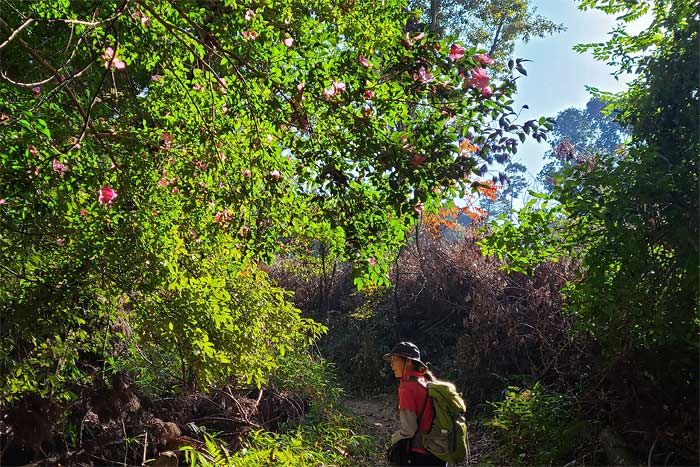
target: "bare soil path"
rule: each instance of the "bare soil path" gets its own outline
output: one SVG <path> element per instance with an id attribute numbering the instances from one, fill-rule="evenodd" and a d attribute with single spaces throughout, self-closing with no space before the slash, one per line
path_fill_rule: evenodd
<path id="1" fill-rule="evenodd" d="M 379 452 L 373 457 L 359 460 L 358 467 L 370 467 L 385 466 L 384 451 L 392 432 L 398 429 L 398 418 L 397 399 L 395 394 L 371 396 L 364 399 L 350 399 L 345 401 L 345 407 L 351 415 L 358 418 L 362 421 L 361 426 L 365 428 L 362 434 L 372 437 L 376 442 Z M 468 459 L 453 467 L 471 467 L 482 465 L 486 454 L 494 448 L 494 442 L 490 435 L 476 422 L 469 422 L 468 440 L 469 454 Z"/>

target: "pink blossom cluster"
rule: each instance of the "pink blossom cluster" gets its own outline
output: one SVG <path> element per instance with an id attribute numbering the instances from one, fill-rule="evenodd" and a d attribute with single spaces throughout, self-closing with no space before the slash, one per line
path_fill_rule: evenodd
<path id="1" fill-rule="evenodd" d="M 481 91 L 482 96 L 487 97 L 491 96 L 493 92 L 489 84 L 490 77 L 489 77 L 487 72 L 483 67 L 494 64 L 494 60 L 486 54 L 482 53 L 472 56 L 472 60 L 482 66 L 469 71 L 469 85 Z M 449 58 L 454 61 L 462 59 L 465 55 L 465 48 L 455 42 L 450 49 Z"/>
<path id="2" fill-rule="evenodd" d="M 102 205 L 111 205 L 114 199 L 118 197 L 117 193 L 114 189 L 107 185 L 106 185 L 100 189 L 98 198 L 98 202 Z"/>
<path id="3" fill-rule="evenodd" d="M 55 172 L 59 174 L 60 178 L 61 176 L 62 178 L 67 170 L 67 167 L 62 163 L 56 159 L 55 158 L 52 162 L 52 167 Z"/>
<path id="4" fill-rule="evenodd" d="M 147 27 L 149 27 L 148 26 L 150 22 L 150 18 L 141 11 L 137 9 L 133 13 L 132 11 L 131 17 L 136 20 L 140 22 L 142 26 Z"/>
<path id="5" fill-rule="evenodd" d="M 258 33 L 254 31 L 246 30 L 245 30 L 241 32 L 241 34 L 247 42 L 248 41 L 255 41 L 258 37 Z"/>
<path id="6" fill-rule="evenodd" d="M 478 54 L 473 56 L 472 58 L 475 62 L 479 63 L 484 66 L 486 66 L 490 65 L 494 63 L 494 59 L 493 59 L 486 54 L 482 53 L 483 54 Z"/>
<path id="7" fill-rule="evenodd" d="M 325 99 L 329 99 L 341 93 L 346 91 L 346 84 L 343 82 L 332 82 L 330 87 L 328 89 L 324 89 L 323 96 Z"/>
<path id="8" fill-rule="evenodd" d="M 451 60 L 455 61 L 460 59 L 464 57 L 465 53 L 465 48 L 460 45 L 455 43 L 451 46 L 449 55 L 448 55 Z"/>
<path id="9" fill-rule="evenodd" d="M 110 68 L 110 66 L 112 70 L 122 70 L 126 68 L 126 64 L 120 59 L 115 56 L 115 50 L 111 47 L 107 47 L 104 52 L 102 56 L 103 63 L 106 68 Z"/>
<path id="10" fill-rule="evenodd" d="M 165 132 L 161 132 L 160 138 L 163 143 L 161 147 L 161 149 L 165 150 L 169 150 L 171 147 L 172 143 L 174 140 L 173 136 L 169 133 Z"/>
<path id="11" fill-rule="evenodd" d="M 485 69 L 481 68 L 476 68 L 471 70 L 470 71 L 470 78 L 469 83 L 471 87 L 476 88 L 481 90 L 482 96 L 487 97 L 491 96 L 492 90 L 489 84 L 490 77 Z"/>
<path id="12" fill-rule="evenodd" d="M 227 209 L 222 211 L 218 211 L 215 215 L 215 222 L 222 225 L 226 222 L 230 222 L 232 220 L 232 216 Z"/>
<path id="13" fill-rule="evenodd" d="M 414 80 L 422 83 L 425 84 L 432 80 L 433 78 L 432 74 L 423 66 L 421 66 L 418 71 L 418 72 L 413 74 L 413 76 Z"/>
<path id="14" fill-rule="evenodd" d="M 411 37 L 409 33 L 406 33 L 404 38 L 400 42 L 407 48 L 411 48 L 414 44 L 415 43 L 420 41 L 425 37 L 425 33 L 421 31 L 421 33 Z"/>

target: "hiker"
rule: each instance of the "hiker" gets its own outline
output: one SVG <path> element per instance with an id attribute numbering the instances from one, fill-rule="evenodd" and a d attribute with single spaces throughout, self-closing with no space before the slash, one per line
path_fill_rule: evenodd
<path id="1" fill-rule="evenodd" d="M 425 386 L 427 382 L 435 379 L 427 367 L 420 359 L 420 352 L 417 346 L 410 342 L 399 342 L 383 359 L 391 362 L 391 368 L 400 384 L 398 389 L 400 429 L 391 435 L 391 446 L 388 453 L 389 461 L 392 465 L 413 466 L 447 467 L 446 462 L 441 460 L 424 448 L 422 442 L 422 435 L 430 430 L 433 420 L 433 404 L 427 393 Z"/>

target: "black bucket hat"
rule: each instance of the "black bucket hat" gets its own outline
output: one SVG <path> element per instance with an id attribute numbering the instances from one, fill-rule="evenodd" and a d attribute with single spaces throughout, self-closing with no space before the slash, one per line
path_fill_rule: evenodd
<path id="1" fill-rule="evenodd" d="M 417 346 L 410 342 L 405 341 L 399 343 L 395 345 L 391 351 L 383 356 L 383 360 L 391 360 L 391 356 L 395 355 L 413 360 L 426 367 L 428 366 L 420 360 L 420 352 Z"/>

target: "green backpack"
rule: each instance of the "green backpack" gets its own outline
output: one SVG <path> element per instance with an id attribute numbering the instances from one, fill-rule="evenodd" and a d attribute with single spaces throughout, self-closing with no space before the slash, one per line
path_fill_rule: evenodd
<path id="1" fill-rule="evenodd" d="M 464 460 L 467 454 L 467 427 L 465 415 L 466 407 L 465 403 L 453 384 L 445 381 L 429 381 L 426 385 L 427 396 L 431 398 L 433 402 L 434 416 L 431 428 L 428 432 L 422 434 L 422 441 L 423 447 L 439 458 L 451 464 L 455 464 Z M 410 378 L 415 381 L 419 380 Z"/>

